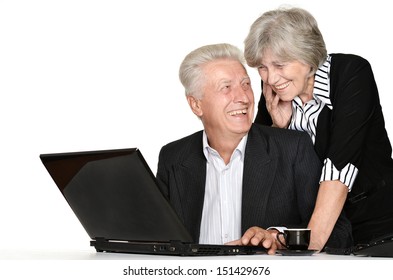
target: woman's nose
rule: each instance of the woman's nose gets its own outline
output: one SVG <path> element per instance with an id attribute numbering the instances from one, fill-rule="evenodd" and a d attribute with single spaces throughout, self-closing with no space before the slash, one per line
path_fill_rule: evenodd
<path id="1" fill-rule="evenodd" d="M 276 83 L 279 79 L 279 77 L 276 71 L 272 70 L 271 70 L 267 72 L 267 75 L 266 80 L 268 84 L 272 85 L 276 84 Z"/>
<path id="2" fill-rule="evenodd" d="M 266 68 L 260 70 L 259 73 L 260 76 L 263 82 L 268 84 L 273 85 L 278 81 L 279 77 L 278 73 L 273 69 L 275 68 L 269 68 L 269 70 L 266 66 Z"/>

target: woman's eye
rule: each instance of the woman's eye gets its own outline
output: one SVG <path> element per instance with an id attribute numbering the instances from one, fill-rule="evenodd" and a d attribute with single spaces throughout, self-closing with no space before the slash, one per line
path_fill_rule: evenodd
<path id="1" fill-rule="evenodd" d="M 284 63 L 280 64 L 276 64 L 275 66 L 279 69 L 281 69 L 285 67 L 287 65 Z"/>

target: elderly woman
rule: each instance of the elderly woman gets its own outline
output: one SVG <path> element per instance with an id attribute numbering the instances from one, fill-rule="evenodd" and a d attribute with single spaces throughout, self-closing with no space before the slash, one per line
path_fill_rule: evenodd
<path id="1" fill-rule="evenodd" d="M 369 62 L 359 56 L 348 54 L 327 54 L 325 43 L 314 18 L 309 12 L 298 8 L 271 10 L 260 16 L 252 25 L 245 41 L 245 55 L 248 65 L 257 69 L 262 80 L 262 93 L 255 122 L 272 126 L 307 132 L 313 141 L 315 150 L 323 164 L 318 195 L 315 208 L 309 223 L 312 233 L 311 249 L 321 250 L 325 245 L 340 214 L 343 210 L 352 223 L 354 244 L 367 242 L 373 239 L 393 232 L 393 161 L 391 157 L 392 148 L 385 129 L 384 119 L 372 70 Z"/>

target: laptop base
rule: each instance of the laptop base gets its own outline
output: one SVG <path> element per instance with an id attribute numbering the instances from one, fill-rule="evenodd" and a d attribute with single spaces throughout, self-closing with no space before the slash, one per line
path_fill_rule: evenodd
<path id="1" fill-rule="evenodd" d="M 142 254 L 167 255 L 184 256 L 212 256 L 237 255 L 266 254 L 266 249 L 262 247 L 252 246 L 241 246 L 219 245 L 212 245 L 188 243 L 178 241 L 162 242 L 123 241 L 119 240 L 109 240 L 102 238 L 98 238 L 91 241 L 89 245 L 94 246 L 97 252 L 125 253 Z"/>

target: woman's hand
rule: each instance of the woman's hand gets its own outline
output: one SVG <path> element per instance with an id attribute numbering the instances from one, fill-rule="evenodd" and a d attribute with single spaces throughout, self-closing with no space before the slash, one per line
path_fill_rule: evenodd
<path id="1" fill-rule="evenodd" d="M 278 95 L 274 92 L 271 86 L 265 83 L 263 85 L 263 92 L 266 102 L 266 106 L 269 113 L 271 117 L 273 122 L 273 126 L 281 128 L 287 128 L 291 120 L 292 114 L 292 101 L 284 101 L 280 100 Z"/>

